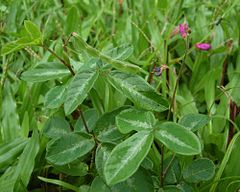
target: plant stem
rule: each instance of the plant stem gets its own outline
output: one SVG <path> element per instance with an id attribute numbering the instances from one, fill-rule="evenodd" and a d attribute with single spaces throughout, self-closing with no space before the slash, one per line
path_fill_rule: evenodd
<path id="1" fill-rule="evenodd" d="M 174 160 L 176 156 L 175 157 L 175 153 L 167 166 L 163 172 L 163 177 L 164 179 L 166 175 Z"/>
<path id="2" fill-rule="evenodd" d="M 75 73 L 69 64 L 68 64 L 60 57 L 51 49 L 48 47 L 44 45 L 41 46 L 48 51 L 54 56 L 64 65 L 65 65 L 73 76 L 75 75 Z"/>
<path id="3" fill-rule="evenodd" d="M 90 131 L 88 127 L 85 119 L 82 111 L 80 107 L 78 107 L 77 110 L 79 113 L 83 122 L 84 127 L 87 133 L 88 133 L 89 135 Z"/>
<path id="4" fill-rule="evenodd" d="M 174 88 L 173 94 L 171 102 L 168 113 L 167 118 L 168 121 L 170 119 L 171 111 L 174 105 L 177 91 L 178 85 L 183 71 L 184 67 L 185 60 L 188 52 L 188 36 L 185 42 L 185 51 L 179 72 Z M 164 145 L 162 145 L 161 150 L 161 180 L 161 187 L 163 187 L 164 181 L 164 179 L 170 167 L 173 162 L 174 158 L 175 160 L 175 154 L 169 163 L 165 170 L 163 170 L 164 150 Z"/>
<path id="5" fill-rule="evenodd" d="M 161 167 L 160 180 L 160 184 L 162 188 L 164 184 L 164 173 L 163 175 L 164 171 L 163 169 L 164 153 L 164 146 L 162 143 L 161 150 Z M 165 49 L 164 58 L 164 62 L 167 66 L 168 62 L 168 47 L 167 42 L 168 41 L 164 40 L 164 51 Z M 168 118 L 167 120 L 169 120 Z M 166 81 L 167 83 L 167 80 Z"/>
<path id="6" fill-rule="evenodd" d="M 163 168 L 164 154 L 164 146 L 162 143 L 161 150 L 161 168 L 160 183 L 161 187 L 163 187 L 164 183 L 164 174 L 163 174 L 164 172 Z"/>
<path id="7" fill-rule="evenodd" d="M 188 37 L 186 40 L 186 47 L 183 59 L 181 63 L 181 65 L 178 76 L 177 77 L 176 83 L 175 84 L 172 98 L 168 113 L 167 120 L 169 120 L 170 119 L 171 111 L 174 105 L 176 97 L 176 94 L 179 82 L 183 71 L 186 58 L 188 50 Z"/>

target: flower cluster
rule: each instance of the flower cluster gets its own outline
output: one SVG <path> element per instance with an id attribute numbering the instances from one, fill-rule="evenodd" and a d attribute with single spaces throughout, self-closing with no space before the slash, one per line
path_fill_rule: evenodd
<path id="1" fill-rule="evenodd" d="M 180 34 L 182 37 L 182 38 L 186 38 L 188 35 L 190 29 L 189 28 L 187 23 L 181 23 L 183 24 L 179 24 L 178 30 Z M 197 49 L 207 51 L 211 49 L 211 45 L 208 43 L 199 43 L 195 44 L 195 46 Z"/>
<path id="2" fill-rule="evenodd" d="M 188 33 L 188 29 L 189 29 L 187 24 L 185 22 L 184 24 L 180 24 L 179 27 L 179 31 L 182 37 L 185 38 L 187 37 Z"/>

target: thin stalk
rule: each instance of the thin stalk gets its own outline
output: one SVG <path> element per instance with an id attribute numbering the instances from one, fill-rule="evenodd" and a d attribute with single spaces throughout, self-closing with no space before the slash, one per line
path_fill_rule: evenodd
<path id="1" fill-rule="evenodd" d="M 161 150 L 161 167 L 160 180 L 160 184 L 162 188 L 164 184 L 164 173 L 163 175 L 164 171 L 163 167 L 164 155 L 164 146 L 162 143 Z"/>
<path id="2" fill-rule="evenodd" d="M 115 29 L 116 31 L 115 27 L 116 28 L 115 24 L 116 20 L 116 5 L 115 1 L 113 1 L 112 12 L 112 24 L 111 35 L 114 36 L 115 34 Z"/>
<path id="3" fill-rule="evenodd" d="M 71 67 L 70 65 L 69 65 L 60 57 L 51 49 L 48 47 L 44 45 L 41 46 L 48 51 L 60 61 L 63 65 L 67 67 L 70 72 L 74 77 L 75 73 Z"/>
<path id="4" fill-rule="evenodd" d="M 162 188 L 164 184 L 164 171 L 163 167 L 164 155 L 164 146 L 162 143 L 161 150 L 161 167 L 160 180 L 160 184 Z M 168 62 L 168 47 L 167 42 L 168 41 L 164 40 L 164 49 L 165 47 L 164 51 L 165 49 L 164 58 L 164 62 L 167 66 Z M 168 118 L 167 120 L 169 120 Z M 158 87 L 157 88 L 158 90 Z"/>
<path id="5" fill-rule="evenodd" d="M 90 133 L 90 131 L 88 127 L 85 119 L 82 111 L 80 107 L 78 107 L 77 111 L 78 111 L 82 119 L 83 123 L 85 129 L 88 134 Z"/>
<path id="6" fill-rule="evenodd" d="M 68 44 L 70 40 L 73 35 L 72 32 L 65 41 L 63 46 L 65 49 Z"/>
<path id="7" fill-rule="evenodd" d="M 176 156 L 175 157 L 175 153 L 167 166 L 163 172 L 162 176 L 163 174 L 163 178 L 165 178 L 165 177 L 173 162 Z"/>
<path id="8" fill-rule="evenodd" d="M 183 59 L 181 63 L 181 65 L 174 88 L 173 94 L 171 102 L 168 113 L 167 118 L 168 121 L 170 119 L 171 111 L 174 105 L 176 97 L 176 94 L 179 82 L 184 68 L 185 61 L 188 51 L 188 36 L 185 42 L 186 43 L 185 46 L 186 46 L 184 55 Z M 163 170 L 163 166 L 164 154 L 163 156 L 164 150 L 164 145 L 162 145 L 161 150 L 161 163 L 162 167 L 161 168 L 161 178 L 160 183 L 161 181 L 161 187 L 163 187 L 164 181 L 164 179 L 175 158 L 175 155 L 173 155 L 173 157 L 167 166 L 165 170 Z"/>
<path id="9" fill-rule="evenodd" d="M 168 113 L 167 120 L 169 120 L 170 119 L 171 111 L 175 102 L 177 89 L 178 87 L 179 82 L 183 71 L 186 58 L 188 50 L 188 37 L 186 40 L 186 47 L 183 59 L 181 63 L 181 65 L 178 76 L 177 77 L 176 83 L 175 84 L 172 98 Z"/>

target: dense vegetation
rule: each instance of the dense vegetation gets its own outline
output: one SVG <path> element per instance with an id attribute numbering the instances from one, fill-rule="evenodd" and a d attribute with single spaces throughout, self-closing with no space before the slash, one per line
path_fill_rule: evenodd
<path id="1" fill-rule="evenodd" d="M 0 188 L 1 192 L 44 191 L 112 192 L 192 192 L 196 191 L 207 192 L 234 192 L 240 190 L 240 135 L 239 131 L 240 117 L 240 0 L 114 0 L 110 1 L 104 0 L 0 0 L 0 40 L 1 44 L 0 103 Z"/>

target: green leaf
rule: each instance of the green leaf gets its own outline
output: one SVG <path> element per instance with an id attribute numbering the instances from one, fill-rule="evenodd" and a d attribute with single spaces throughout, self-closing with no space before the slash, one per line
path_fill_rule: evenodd
<path id="1" fill-rule="evenodd" d="M 42 35 L 40 30 L 38 26 L 32 22 L 27 20 L 24 21 L 24 26 L 26 30 L 28 33 L 28 34 L 31 38 L 31 39 L 35 40 L 39 40 L 40 41 L 39 44 L 41 41 Z"/>
<path id="2" fill-rule="evenodd" d="M 240 167 L 238 166 L 237 166 L 239 162 L 239 158 L 240 140 L 240 132 L 236 133 L 238 134 L 235 134 L 231 141 L 229 145 L 222 161 L 217 171 L 213 181 L 213 185 L 211 187 L 210 192 L 220 191 L 222 188 L 226 189 L 233 179 L 219 182 L 220 179 L 224 179 L 226 177 L 236 177 L 236 179 L 239 179 L 240 177 Z"/>
<path id="3" fill-rule="evenodd" d="M 99 118 L 96 124 L 96 126 L 94 130 L 93 130 L 97 137 L 101 142 L 115 142 L 121 140 L 124 136 L 124 135 L 120 133 L 116 126 L 115 120 L 117 115 L 123 110 L 128 108 L 127 106 L 123 106 L 113 111 L 106 113 Z"/>
<path id="4" fill-rule="evenodd" d="M 112 185 L 113 185 L 120 182 L 125 180 L 135 173 L 144 159 L 148 153 L 150 149 L 153 140 L 153 136 L 151 132 L 142 131 L 135 134 L 116 146 L 111 153 L 109 157 L 106 162 L 104 169 L 104 173 L 106 180 L 107 184 Z"/>
<path id="5" fill-rule="evenodd" d="M 91 108 L 93 109 L 89 109 L 83 112 L 83 115 L 85 119 L 87 126 L 89 130 L 90 131 L 91 131 L 95 128 L 97 120 L 98 120 L 99 115 L 96 110 L 97 109 Z M 82 118 L 83 117 L 79 117 L 74 127 L 74 131 L 76 132 L 80 131 L 81 132 L 86 132 Z"/>
<path id="6" fill-rule="evenodd" d="M 43 128 L 43 133 L 50 138 L 57 138 L 63 136 L 67 134 L 71 131 L 69 123 L 63 118 L 61 117 L 51 117 L 45 124 Z"/>
<path id="7" fill-rule="evenodd" d="M 96 168 L 99 175 L 100 176 L 104 179 L 104 174 L 103 172 L 105 163 L 109 156 L 111 152 L 114 147 L 114 145 L 110 143 L 104 143 L 100 145 L 99 145 L 96 151 L 95 162 Z"/>
<path id="8" fill-rule="evenodd" d="M 33 23 L 30 21 L 25 21 L 24 23 L 25 29 L 27 33 L 27 35 L 22 36 L 22 37 L 15 41 L 10 42 L 3 46 L 1 52 L 2 55 L 8 54 L 12 52 L 20 50 L 27 46 L 36 45 L 37 45 L 41 44 L 42 40 L 42 36 L 41 32 L 37 26 Z"/>
<path id="9" fill-rule="evenodd" d="M 136 131 L 140 131 L 144 130 L 146 131 L 150 131 L 152 130 L 156 120 L 155 119 L 154 114 L 151 112 L 142 111 L 133 109 L 123 110 L 119 115 L 116 116 L 116 124 L 120 132 L 124 134 L 128 133 L 134 130 Z"/>
<path id="10" fill-rule="evenodd" d="M 5 144 L 0 145 L 0 168 L 2 168 L 9 165 L 15 161 L 16 159 L 20 154 L 27 143 L 28 140 L 18 138 L 20 139 L 15 139 L 10 142 L 9 142 Z"/>
<path id="11" fill-rule="evenodd" d="M 14 139 L 20 136 L 20 132 L 21 130 L 19 120 L 19 116 L 17 112 L 17 105 L 14 96 L 11 94 L 12 92 L 9 86 L 8 88 L 6 83 L 5 85 L 4 84 L 5 88 L 4 92 L 5 92 L 1 105 L 1 114 L 0 119 L 1 125 L 1 136 L 4 140 L 4 142 L 9 142 Z"/>
<path id="12" fill-rule="evenodd" d="M 172 122 L 164 122 L 166 123 L 159 124 L 158 127 L 155 132 L 155 138 L 157 139 L 164 144 L 164 145 L 175 153 L 183 155 L 195 155 L 201 153 L 201 144 L 197 136 L 193 133 L 187 129 L 183 127 L 182 126 Z"/>
<path id="13" fill-rule="evenodd" d="M 49 183 L 61 186 L 67 189 L 72 190 L 76 192 L 80 192 L 79 188 L 66 182 L 59 180 L 55 179 L 51 179 L 38 176 L 39 179 L 47 183 Z"/>
<path id="14" fill-rule="evenodd" d="M 120 92 L 127 97 L 138 106 L 139 106 L 145 109 L 160 112 L 164 111 L 168 109 L 168 104 L 166 100 L 160 95 L 155 92 L 154 90 L 144 79 L 137 75 L 128 74 L 119 72 L 112 72 L 108 79 L 111 84 Z"/>
<path id="15" fill-rule="evenodd" d="M 37 39 L 32 39 L 28 37 L 24 37 L 26 36 L 22 37 L 15 41 L 10 42 L 4 45 L 1 50 L 1 55 L 4 55 L 9 54 L 13 52 L 18 51 L 28 46 L 37 45 L 39 45 L 39 41 L 41 40 Z"/>
<path id="16" fill-rule="evenodd" d="M 21 129 L 21 136 L 27 138 L 29 134 L 29 130 L 30 126 L 29 123 L 30 119 L 29 121 L 29 115 L 28 111 L 25 111 L 22 122 Z"/>
<path id="17" fill-rule="evenodd" d="M 78 161 L 73 161 L 75 162 L 71 163 L 61 166 L 54 165 L 54 169 L 55 168 L 59 171 L 68 175 L 73 176 L 83 176 L 88 174 L 88 165 L 85 163 Z"/>
<path id="18" fill-rule="evenodd" d="M 65 25 L 65 31 L 66 35 L 70 35 L 73 32 L 78 32 L 76 31 L 79 27 L 80 17 L 78 13 L 78 10 L 74 5 L 68 12 L 67 18 L 64 27 Z"/>
<path id="19" fill-rule="evenodd" d="M 95 191 L 102 192 L 112 192 L 111 188 L 107 185 L 101 177 L 97 176 L 98 177 L 95 177 L 91 185 L 90 192 L 97 192 Z"/>
<path id="20" fill-rule="evenodd" d="M 46 159 L 51 163 L 57 165 L 64 165 L 73 161 L 80 157 L 84 156 L 86 154 L 91 151 L 95 144 L 94 140 L 92 138 L 85 134 L 75 133 L 69 133 L 71 134 L 64 135 L 61 137 L 49 142 L 47 146 L 47 148 Z"/>
<path id="21" fill-rule="evenodd" d="M 150 192 L 154 191 L 154 187 L 153 184 L 152 179 L 148 173 L 148 172 L 141 168 L 139 168 L 136 173 L 129 178 L 125 181 L 112 186 L 108 186 L 102 178 L 98 176 L 96 177 L 95 178 L 92 183 L 91 186 L 90 192 Z"/>
<path id="22" fill-rule="evenodd" d="M 27 187 L 31 177 L 34 167 L 35 163 L 35 159 L 38 153 L 40 147 L 39 142 L 39 135 L 37 131 L 34 131 L 32 136 L 27 144 L 24 149 L 19 159 L 19 162 L 16 169 L 15 174 L 19 174 L 21 181 L 24 185 L 26 187 Z"/>
<path id="23" fill-rule="evenodd" d="M 179 120 L 179 124 L 185 127 L 194 132 L 201 128 L 205 126 L 209 123 L 210 119 L 211 118 L 206 115 L 198 114 L 188 114 L 184 116 Z"/>
<path id="24" fill-rule="evenodd" d="M 214 163 L 210 160 L 206 158 L 202 158 L 194 161 L 183 170 L 183 177 L 187 182 L 192 183 L 197 183 L 203 181 L 207 181 L 211 179 L 214 176 L 215 172 L 215 168 Z"/>
<path id="25" fill-rule="evenodd" d="M 164 167 L 164 170 L 166 170 L 167 166 L 170 164 L 170 168 L 169 166 L 168 171 L 165 177 L 164 182 L 167 184 L 173 184 L 178 183 L 179 180 L 181 176 L 181 170 L 178 160 L 176 158 L 172 161 L 173 156 L 169 156 L 169 157 L 165 159 L 163 163 Z M 170 163 L 171 162 L 171 165 Z"/>
<path id="26" fill-rule="evenodd" d="M 22 73 L 21 78 L 22 79 L 25 81 L 34 82 L 42 82 L 50 80 L 53 80 L 59 78 L 65 77 L 65 76 L 70 74 L 70 73 L 67 68 L 65 69 L 61 69 L 47 68 L 45 69 L 31 69 L 27 71 Z"/>
<path id="27" fill-rule="evenodd" d="M 63 104 L 66 97 L 66 87 L 62 85 L 63 86 L 58 86 L 54 87 L 48 91 L 46 95 L 45 96 L 45 100 L 44 105 L 46 108 L 55 109 L 53 108 L 58 108 Z"/>
<path id="28" fill-rule="evenodd" d="M 179 187 L 181 186 L 169 185 L 167 186 L 165 186 L 163 191 L 162 189 L 160 190 L 158 191 L 160 192 L 186 192 L 184 190 Z"/>
<path id="29" fill-rule="evenodd" d="M 16 171 L 15 167 L 16 168 L 15 166 L 11 166 L 1 175 L 0 180 L 1 191 L 8 192 L 13 192 L 17 190 L 14 190 L 16 181 L 17 181 L 17 179 L 15 175 L 15 169 Z"/>
<path id="30" fill-rule="evenodd" d="M 1 55 L 4 55 L 12 53 L 12 52 L 20 50 L 25 47 L 27 43 L 25 44 L 19 44 L 18 41 L 14 41 L 12 42 L 6 43 L 6 44 L 2 46 L 1 53 Z"/>
<path id="31" fill-rule="evenodd" d="M 129 73 L 131 73 L 135 74 L 141 71 L 141 69 L 139 66 L 123 61 L 114 59 L 106 55 L 93 47 L 87 43 L 86 43 L 84 39 L 76 33 L 73 34 L 77 42 L 77 47 L 86 51 L 90 56 L 101 59 L 103 62 L 111 64 L 114 68 L 116 68 L 121 71 Z"/>
<path id="32" fill-rule="evenodd" d="M 132 55 L 133 51 L 133 46 L 128 44 L 124 44 L 120 46 L 109 50 L 105 52 L 105 54 L 114 59 L 119 60 L 125 60 L 130 56 Z"/>
<path id="33" fill-rule="evenodd" d="M 88 92 L 90 91 L 98 77 L 99 73 L 98 71 L 93 71 L 95 72 L 82 72 L 75 75 L 72 80 L 68 86 L 67 93 L 66 101 L 64 103 L 64 108 L 66 115 L 68 115 L 74 111 L 84 100 L 87 96 Z"/>
<path id="34" fill-rule="evenodd" d="M 240 73 L 237 73 L 230 75 L 230 81 L 226 87 L 226 89 L 229 89 L 229 94 L 231 95 L 231 99 L 238 105 L 236 106 L 240 106 L 240 97 L 239 93 L 240 87 L 239 88 L 240 77 Z M 240 61 L 240 57 L 239 55 L 239 59 Z M 240 62 L 238 62 L 238 66 L 239 64 Z"/>

